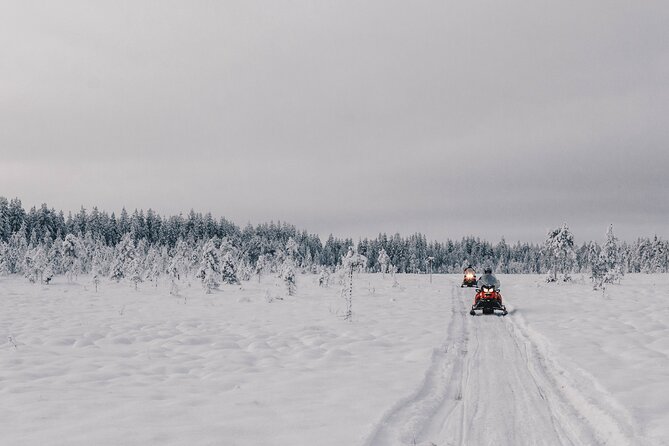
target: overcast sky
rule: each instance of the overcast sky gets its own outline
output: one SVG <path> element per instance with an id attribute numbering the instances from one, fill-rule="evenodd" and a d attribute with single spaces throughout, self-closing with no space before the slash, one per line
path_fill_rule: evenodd
<path id="1" fill-rule="evenodd" d="M 110 211 L 152 208 L 163 215 L 196 210 L 227 217 L 240 225 L 282 219 L 316 234 L 359 237 L 385 232 L 424 232 L 430 239 L 458 238 L 470 234 L 494 241 L 542 241 L 548 229 L 568 221 L 578 241 L 602 239 L 610 222 L 622 238 L 669 233 L 669 8 L 667 0 L 445 1 L 132 1 L 123 2 L 5 1 L 0 3 L 0 195 L 21 198 L 26 207 L 43 204 L 67 211 L 95 206 Z"/>

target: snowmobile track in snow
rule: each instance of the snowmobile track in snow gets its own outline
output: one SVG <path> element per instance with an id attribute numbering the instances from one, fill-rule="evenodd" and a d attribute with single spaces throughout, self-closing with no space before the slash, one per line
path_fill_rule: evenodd
<path id="1" fill-rule="evenodd" d="M 521 317 L 468 316 L 469 294 L 453 285 L 451 291 L 452 316 L 444 344 L 434 351 L 423 381 L 415 393 L 401 400 L 384 415 L 365 443 L 366 446 L 417 445 L 425 446 L 476 445 L 517 445 L 521 444 L 544 445 L 612 445 L 653 444 L 639 436 L 622 408 L 591 378 L 577 371 L 576 380 L 551 358 L 550 352 L 527 329 Z"/>
<path id="2" fill-rule="evenodd" d="M 400 401 L 388 412 L 384 416 L 366 443 L 367 446 L 406 444 L 416 444 L 426 427 L 438 420 L 440 415 L 450 419 L 459 415 L 456 410 L 458 405 L 449 402 L 462 400 L 463 385 L 462 380 L 465 375 L 463 371 L 467 339 L 464 315 L 459 309 L 460 305 L 457 301 L 455 287 L 451 291 L 452 306 L 452 318 L 444 344 L 433 351 L 430 365 L 421 385 L 416 393 Z M 461 378 L 459 379 L 446 379 L 449 377 Z"/>

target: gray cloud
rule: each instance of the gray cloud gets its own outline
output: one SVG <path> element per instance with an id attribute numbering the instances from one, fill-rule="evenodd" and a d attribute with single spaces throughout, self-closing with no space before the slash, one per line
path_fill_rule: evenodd
<path id="1" fill-rule="evenodd" d="M 318 1 L 264 2 L 23 2 L 0 7 L 0 40 L 5 42 L 0 63 L 0 194 L 21 197 L 26 205 L 46 203 L 62 209 L 97 206 L 110 210 L 152 207 L 164 214 L 194 209 L 224 215 L 241 224 L 281 218 L 321 234 L 372 236 L 380 231 L 425 232 L 435 239 L 473 234 L 492 239 L 542 240 L 547 229 L 567 219 L 579 239 L 600 238 L 610 222 L 623 237 L 651 234 L 669 235 L 668 185 L 669 93 L 669 3 L 658 1 L 576 1 L 498 2 L 490 1 L 461 2 L 420 1 L 322 2 Z"/>

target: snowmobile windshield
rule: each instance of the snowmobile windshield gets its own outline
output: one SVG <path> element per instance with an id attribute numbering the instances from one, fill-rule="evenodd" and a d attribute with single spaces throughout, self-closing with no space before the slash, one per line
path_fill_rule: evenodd
<path id="1" fill-rule="evenodd" d="M 490 274 L 483 274 L 485 275 L 481 276 L 478 282 L 478 287 L 480 288 L 485 287 L 489 288 L 490 287 L 497 289 L 498 289 L 500 284 L 498 280 L 494 275 Z"/>

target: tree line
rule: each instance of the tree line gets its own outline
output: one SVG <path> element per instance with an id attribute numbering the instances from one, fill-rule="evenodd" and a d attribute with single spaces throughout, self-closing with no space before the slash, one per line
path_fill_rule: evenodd
<path id="1" fill-rule="evenodd" d="M 43 280 L 44 274 L 65 274 L 69 276 L 93 273 L 117 279 L 131 277 L 141 280 L 166 274 L 175 257 L 180 259 L 181 275 L 195 275 L 204 255 L 211 255 L 212 247 L 241 273 L 242 278 L 264 271 L 280 271 L 289 256 L 295 268 L 303 271 L 336 270 L 351 248 L 366 259 L 366 270 L 372 272 L 387 270 L 402 273 L 426 273 L 431 262 L 432 271 L 438 273 L 458 273 L 470 264 L 479 270 L 488 265 L 500 273 L 546 273 L 555 280 L 561 273 L 563 280 L 571 273 L 585 272 L 597 277 L 605 270 L 610 274 L 615 269 L 619 276 L 627 272 L 668 272 L 669 243 L 657 237 L 641 237 L 631 243 L 617 241 L 610 227 L 602 241 L 588 241 L 577 247 L 566 224 L 549 233 L 544 244 L 517 242 L 511 245 L 503 239 L 496 244 L 471 236 L 458 240 L 428 241 L 425 235 L 418 233 L 407 236 L 380 234 L 375 238 L 365 238 L 354 242 L 351 238 L 337 238 L 331 235 L 323 242 L 319 237 L 284 222 L 272 222 L 240 227 L 225 218 L 215 219 L 211 213 L 202 214 L 191 211 L 186 215 L 161 216 L 152 210 L 135 210 L 129 214 L 124 208 L 118 215 L 93 208 L 89 211 L 83 208 L 75 214 L 55 210 L 44 205 L 26 210 L 18 198 L 10 200 L 0 196 L 0 273 L 28 275 L 35 280 Z M 41 272 L 34 272 L 35 265 L 41 265 Z"/>

